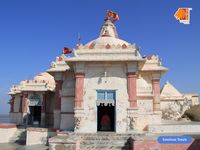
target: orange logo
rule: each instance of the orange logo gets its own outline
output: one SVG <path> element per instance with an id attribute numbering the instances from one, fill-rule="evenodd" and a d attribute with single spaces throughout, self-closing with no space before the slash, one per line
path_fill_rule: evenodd
<path id="1" fill-rule="evenodd" d="M 190 11 L 193 9 L 191 8 L 179 8 L 174 15 L 174 17 L 178 20 L 179 20 L 180 23 L 186 24 L 190 24 Z"/>

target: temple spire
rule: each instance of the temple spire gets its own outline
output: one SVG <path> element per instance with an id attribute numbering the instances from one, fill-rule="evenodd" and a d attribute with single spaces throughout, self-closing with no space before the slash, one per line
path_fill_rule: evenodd
<path id="1" fill-rule="evenodd" d="M 105 21 L 104 26 L 103 24 L 100 34 L 99 38 L 100 37 L 111 37 L 118 38 L 118 33 L 117 33 L 115 25 L 108 19 L 105 19 Z"/>

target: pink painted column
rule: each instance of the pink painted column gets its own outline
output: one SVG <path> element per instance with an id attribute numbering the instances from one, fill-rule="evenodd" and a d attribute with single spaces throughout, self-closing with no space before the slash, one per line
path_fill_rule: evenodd
<path id="1" fill-rule="evenodd" d="M 45 113 L 46 111 L 46 94 L 43 94 L 42 109 L 42 113 Z"/>
<path id="2" fill-rule="evenodd" d="M 62 80 L 56 80 L 56 84 L 55 95 L 55 110 L 60 110 L 61 108 L 61 101 L 60 90 L 62 90 L 62 86 L 63 82 Z"/>
<path id="3" fill-rule="evenodd" d="M 14 101 L 15 97 L 13 95 L 11 100 L 10 107 L 10 111 L 11 113 L 14 112 Z"/>
<path id="4" fill-rule="evenodd" d="M 83 98 L 83 94 L 84 82 L 85 74 L 83 73 L 76 73 L 75 76 L 76 80 L 75 87 L 75 108 L 82 108 Z"/>
<path id="5" fill-rule="evenodd" d="M 23 98 L 23 94 L 22 96 L 21 94 L 20 99 L 19 112 L 22 113 L 22 108 Z"/>
<path id="6" fill-rule="evenodd" d="M 153 79 L 152 82 L 153 96 L 153 111 L 160 111 L 160 79 Z"/>
<path id="7" fill-rule="evenodd" d="M 136 108 L 137 106 L 137 97 L 136 84 L 136 80 L 137 76 L 135 72 L 130 72 L 127 74 L 128 82 L 128 90 L 129 100 L 130 108 Z"/>
<path id="8" fill-rule="evenodd" d="M 24 110 L 23 108 L 24 111 L 22 112 L 27 113 L 28 109 L 28 94 L 25 94 L 24 99 Z"/>

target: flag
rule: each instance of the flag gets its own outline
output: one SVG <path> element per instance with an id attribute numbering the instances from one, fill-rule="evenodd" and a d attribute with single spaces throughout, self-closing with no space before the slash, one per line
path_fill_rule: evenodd
<path id="1" fill-rule="evenodd" d="M 63 54 L 67 54 L 72 53 L 72 50 L 66 47 L 64 47 L 63 50 Z"/>
<path id="2" fill-rule="evenodd" d="M 108 10 L 106 15 L 107 19 L 112 18 L 111 22 L 113 23 L 118 20 L 119 20 L 119 18 L 118 14 L 110 10 Z"/>
<path id="3" fill-rule="evenodd" d="M 190 11 L 193 9 L 191 8 L 179 8 L 174 15 L 174 17 L 178 20 L 179 20 L 180 23 L 186 24 L 190 24 Z"/>

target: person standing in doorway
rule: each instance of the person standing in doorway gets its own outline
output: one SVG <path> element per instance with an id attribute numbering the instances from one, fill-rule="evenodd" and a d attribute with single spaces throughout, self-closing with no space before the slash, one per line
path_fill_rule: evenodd
<path id="1" fill-rule="evenodd" d="M 103 131 L 107 131 L 111 130 L 111 121 L 110 117 L 107 112 L 106 110 L 105 112 L 101 119 L 101 130 Z"/>

